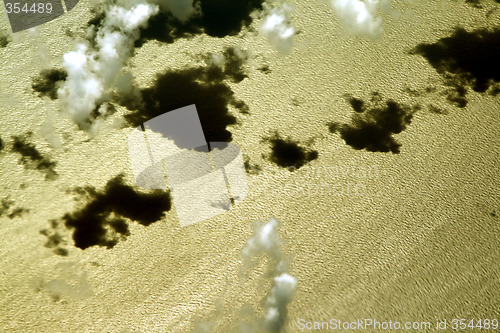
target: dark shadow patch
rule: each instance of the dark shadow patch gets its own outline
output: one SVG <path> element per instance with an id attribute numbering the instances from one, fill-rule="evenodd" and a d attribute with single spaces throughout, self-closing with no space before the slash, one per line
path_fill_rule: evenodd
<path id="1" fill-rule="evenodd" d="M 40 74 L 32 80 L 32 89 L 37 92 L 40 97 L 46 96 L 53 100 L 57 99 L 57 91 L 61 83 L 66 80 L 67 76 L 66 70 L 58 69 L 45 69 L 40 72 Z"/>
<path id="2" fill-rule="evenodd" d="M 246 156 L 244 158 L 244 166 L 247 173 L 252 175 L 259 174 L 262 170 L 260 166 L 256 164 L 252 163 L 251 163 L 250 159 Z"/>
<path id="3" fill-rule="evenodd" d="M 25 208 L 19 207 L 15 208 L 7 215 L 10 219 L 11 219 L 15 218 L 20 217 L 29 212 L 30 210 Z"/>
<path id="4" fill-rule="evenodd" d="M 251 13 L 255 10 L 262 10 L 264 0 L 200 0 L 202 15 L 200 19 L 205 33 L 211 36 L 218 37 L 224 37 L 230 35 L 236 35 L 244 28 L 249 27 L 252 21 Z"/>
<path id="5" fill-rule="evenodd" d="M 11 41 L 9 36 L 4 34 L 5 33 L 0 32 L 0 48 L 5 48 L 10 42 Z"/>
<path id="6" fill-rule="evenodd" d="M 256 69 L 258 70 L 265 74 L 270 74 L 272 71 L 269 66 L 270 65 L 264 65 Z"/>
<path id="7" fill-rule="evenodd" d="M 444 96 L 447 102 L 455 106 L 462 108 L 466 106 L 468 102 L 466 98 L 467 89 L 462 86 L 456 84 L 454 80 L 444 81 L 444 86 L 438 89 L 434 87 L 428 87 L 424 89 L 417 90 L 417 89 L 406 88 L 405 91 L 407 93 L 411 96 L 416 98 L 427 97 L 427 100 L 432 100 L 436 101 L 440 98 Z M 447 114 L 450 113 L 446 110 L 442 110 L 438 108 L 431 104 L 430 103 L 427 107 L 430 112 L 436 114 Z M 420 99 L 422 103 L 426 104 L 426 100 Z M 493 89 L 491 93 L 493 95 Z"/>
<path id="8" fill-rule="evenodd" d="M 42 155 L 35 145 L 29 142 L 33 133 L 29 132 L 23 136 L 12 136 L 13 140 L 12 151 L 20 154 L 21 156 L 19 163 L 23 164 L 26 169 L 35 169 L 45 174 L 45 180 L 54 180 L 59 176 L 55 170 L 56 163 L 46 156 Z"/>
<path id="9" fill-rule="evenodd" d="M 437 114 L 442 114 L 440 115 L 448 114 L 448 111 L 440 108 L 434 105 L 430 104 L 429 106 L 428 104 L 428 109 L 430 113 Z"/>
<path id="10" fill-rule="evenodd" d="M 465 0 L 465 4 L 466 3 L 476 8 L 483 8 L 482 3 L 485 1 L 483 0 Z M 494 2 L 499 3 L 500 3 L 500 0 L 493 0 Z"/>
<path id="11" fill-rule="evenodd" d="M 20 207 L 13 207 L 14 205 L 14 201 L 13 201 L 8 197 L 1 199 L 0 202 L 0 217 L 4 216 L 4 215 L 8 217 L 9 219 L 13 219 L 21 216 L 29 212 L 29 209 L 27 209 Z"/>
<path id="12" fill-rule="evenodd" d="M 476 8 L 482 8 L 481 2 L 483 1 L 481 0 L 465 0 L 465 4 L 466 3 Z"/>
<path id="13" fill-rule="evenodd" d="M 167 12 L 161 12 L 149 19 L 148 26 L 140 29 L 140 38 L 135 41 L 134 46 L 136 47 L 140 47 L 148 41 L 151 40 L 155 40 L 164 43 L 172 43 L 181 38 L 189 38 L 197 34 L 201 34 L 203 30 L 198 19 L 192 19 L 187 22 L 183 23 Z"/>
<path id="14" fill-rule="evenodd" d="M 3 198 L 0 202 L 0 217 L 6 214 L 14 203 L 13 201 L 8 198 Z"/>
<path id="15" fill-rule="evenodd" d="M 463 79 L 458 76 L 454 78 L 446 74 L 446 78 L 444 83 L 447 88 L 440 93 L 445 96 L 447 101 L 451 104 L 456 106 L 462 108 L 466 107 L 468 103 L 467 97 L 467 89 L 466 87 L 467 83 Z"/>
<path id="16" fill-rule="evenodd" d="M 386 152 L 399 153 L 401 144 L 394 139 L 393 135 L 399 133 L 404 130 L 411 121 L 413 114 L 419 107 L 410 107 L 406 105 L 402 105 L 392 100 L 388 100 L 384 103 L 380 94 L 375 92 L 368 104 L 363 102 L 364 107 L 361 112 L 357 110 L 352 116 L 350 124 L 329 123 L 329 128 L 330 132 L 334 133 L 338 132 L 344 141 L 353 148 L 358 150 L 365 149 L 372 152 Z"/>
<path id="17" fill-rule="evenodd" d="M 318 158 L 318 151 L 300 146 L 299 143 L 289 139 L 282 139 L 277 133 L 272 137 L 265 140 L 270 142 L 272 151 L 270 156 L 270 160 L 279 166 L 284 168 L 288 168 L 291 172 L 314 160 Z"/>
<path id="18" fill-rule="evenodd" d="M 357 98 L 350 95 L 345 95 L 346 99 L 347 98 L 349 103 L 354 110 L 356 112 L 361 113 L 365 111 L 365 102 L 362 100 Z"/>
<path id="19" fill-rule="evenodd" d="M 196 13 L 190 18 L 186 22 L 182 22 L 175 17 L 167 10 L 163 9 L 156 15 L 150 18 L 148 22 L 148 26 L 140 29 L 140 37 L 135 43 L 135 47 L 139 47 L 150 40 L 155 40 L 165 43 L 172 43 L 181 38 L 187 38 L 204 33 L 210 36 L 222 38 L 227 36 L 236 35 L 244 29 L 249 27 L 253 20 L 251 13 L 255 10 L 262 10 L 264 0 L 195 0 L 193 6 L 200 9 L 202 14 Z M 88 22 L 88 26 L 100 27 L 105 17 L 104 8 L 104 4 L 94 10 L 94 17 Z M 95 36 L 90 38 L 90 43 L 95 42 Z"/>
<path id="20" fill-rule="evenodd" d="M 65 235 L 66 231 L 63 225 L 57 220 L 50 220 L 50 228 L 40 230 L 40 234 L 44 235 L 47 239 L 44 245 L 46 247 L 52 249 L 55 254 L 62 256 L 66 256 L 70 253 L 67 248 L 68 242 L 67 238 Z"/>
<path id="21" fill-rule="evenodd" d="M 171 200 L 169 192 L 162 190 L 140 191 L 124 183 L 123 175 L 119 175 L 109 181 L 101 192 L 92 187 L 81 187 L 74 190 L 86 204 L 72 213 L 67 213 L 60 219 L 68 229 L 73 231 L 72 236 L 76 247 L 83 249 L 96 245 L 111 248 L 115 246 L 120 239 L 124 239 L 130 235 L 127 219 L 135 221 L 142 225 L 147 226 L 163 218 L 165 214 L 171 207 Z"/>
<path id="22" fill-rule="evenodd" d="M 438 73 L 442 75 L 446 83 L 445 84 L 450 87 L 448 100 L 459 107 L 464 107 L 467 102 L 465 96 L 467 92 L 467 88 L 471 88 L 475 91 L 481 93 L 485 92 L 496 83 L 500 82 L 500 29 L 490 30 L 481 29 L 470 32 L 458 27 L 451 36 L 443 38 L 432 44 L 420 44 L 409 52 L 412 54 L 417 54 L 425 57 Z"/>
<path id="23" fill-rule="evenodd" d="M 243 68 L 244 61 L 234 49 L 228 49 L 224 52 L 225 62 L 224 66 L 209 65 L 205 67 L 190 68 L 167 72 L 157 76 L 153 86 L 141 90 L 142 104 L 134 109 L 134 105 L 124 105 L 132 111 L 124 116 L 129 126 L 136 127 L 148 120 L 165 113 L 188 105 L 195 104 L 207 142 L 229 142 L 233 139 L 231 133 L 227 130 L 228 126 L 237 124 L 237 119 L 229 112 L 229 105 L 244 113 L 248 113 L 248 106 L 242 101 L 236 98 L 233 91 L 225 81 L 239 82 L 247 76 Z"/>
<path id="24" fill-rule="evenodd" d="M 2 139 L 0 137 L 0 150 L 1 152 L 4 148 L 4 144 Z"/>

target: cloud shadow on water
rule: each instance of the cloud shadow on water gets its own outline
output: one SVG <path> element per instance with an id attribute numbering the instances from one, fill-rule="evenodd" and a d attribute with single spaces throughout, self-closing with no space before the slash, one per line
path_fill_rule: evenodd
<path id="1" fill-rule="evenodd" d="M 297 142 L 290 139 L 282 139 L 276 132 L 272 137 L 264 139 L 271 144 L 271 154 L 269 159 L 280 167 L 287 168 L 292 171 L 299 168 L 313 160 L 318 159 L 318 151 L 304 147 Z"/>
<path id="2" fill-rule="evenodd" d="M 124 239 L 131 234 L 128 227 L 129 220 L 135 221 L 142 225 L 147 226 L 162 219 L 171 207 L 171 200 L 170 193 L 164 190 L 140 191 L 124 182 L 123 175 L 118 175 L 107 182 L 105 188 L 99 191 L 90 186 L 77 188 L 72 191 L 79 195 L 80 202 L 83 198 L 84 205 L 72 212 L 64 214 L 60 219 L 51 222 L 53 230 L 60 224 L 73 231 L 72 238 L 76 247 L 83 249 L 96 245 L 109 248 L 114 247 L 120 239 Z M 48 230 L 41 232 L 49 238 L 48 247 L 57 247 L 60 241 L 57 232 Z"/>
<path id="3" fill-rule="evenodd" d="M 466 95 L 469 88 L 479 93 L 488 92 L 494 96 L 500 92 L 498 85 L 500 81 L 500 27 L 493 30 L 480 29 L 469 32 L 462 28 L 456 28 L 451 36 L 442 38 L 434 43 L 429 44 L 423 43 L 418 45 L 409 53 L 424 56 L 428 61 L 444 79 L 445 85 L 449 87 L 447 94 L 448 101 L 459 107 L 465 107 L 467 103 Z"/>
<path id="4" fill-rule="evenodd" d="M 350 124 L 329 123 L 329 128 L 330 132 L 334 133 L 338 132 L 343 140 L 349 145 L 355 149 L 360 150 L 365 149 L 372 152 L 386 152 L 399 153 L 401 144 L 394 139 L 393 135 L 402 132 L 411 122 L 413 114 L 418 108 L 400 104 L 392 100 L 382 101 L 382 97 L 379 93 L 373 92 L 371 99 L 367 102 L 347 95 L 348 100 L 355 112 L 352 116 Z"/>
<path id="5" fill-rule="evenodd" d="M 244 61 L 235 49 L 227 49 L 224 53 L 224 65 L 211 64 L 204 67 L 186 68 L 178 70 L 170 70 L 158 75 L 152 86 L 141 90 L 142 102 L 134 104 L 125 105 L 130 111 L 125 117 L 128 126 L 136 127 L 148 120 L 165 113 L 188 105 L 195 104 L 207 142 L 230 142 L 233 138 L 227 127 L 238 123 L 237 119 L 230 111 L 230 106 L 243 113 L 248 113 L 248 106 L 242 101 L 236 98 L 228 82 L 238 83 L 248 76 L 243 69 Z"/>

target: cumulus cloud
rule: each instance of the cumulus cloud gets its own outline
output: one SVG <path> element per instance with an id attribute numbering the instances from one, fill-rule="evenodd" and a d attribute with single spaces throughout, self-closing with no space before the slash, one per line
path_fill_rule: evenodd
<path id="1" fill-rule="evenodd" d="M 135 40 L 139 38 L 139 29 L 146 26 L 149 18 L 158 12 L 158 6 L 141 1 L 118 0 L 115 4 L 106 6 L 104 20 L 94 33 L 89 30 L 90 40 L 78 44 L 75 51 L 68 52 L 63 57 L 63 68 L 67 75 L 63 85 L 58 89 L 58 96 L 66 109 L 79 127 L 92 133 L 97 132 L 99 125 L 94 121 L 100 116 L 106 116 L 106 108 L 101 106 L 110 99 L 110 91 L 114 86 L 121 70 L 132 54 Z"/>
<path id="2" fill-rule="evenodd" d="M 382 30 L 382 19 L 379 15 L 379 11 L 389 5 L 390 0 L 331 0 L 332 5 L 344 23 L 350 30 L 359 35 L 364 37 L 375 38 L 381 34 Z"/>
<path id="3" fill-rule="evenodd" d="M 92 135 L 97 133 L 104 119 L 114 111 L 109 102 L 116 102 L 136 109 L 142 103 L 140 90 L 134 85 L 133 77 L 122 69 L 134 52 L 134 48 L 140 46 L 150 39 L 171 43 L 177 39 L 203 33 L 216 37 L 238 34 L 242 29 L 249 26 L 253 18 L 252 12 L 263 10 L 263 0 L 227 1 L 193 0 L 115 0 L 104 6 L 89 23 L 85 40 L 79 43 L 74 51 L 64 54 L 62 69 L 41 77 L 38 81 L 34 81 L 34 90 L 53 99 L 59 98 L 63 109 L 67 111 L 78 126 Z M 230 100 L 234 107 L 245 109 L 246 105 L 240 101 Z M 284 30 L 277 37 L 282 38 L 290 31 Z"/>
<path id="4" fill-rule="evenodd" d="M 279 51 L 283 53 L 288 53 L 292 46 L 294 36 L 296 32 L 295 28 L 291 24 L 291 15 L 295 6 L 284 3 L 278 5 L 272 6 L 266 3 L 264 6 L 264 11 L 262 12 L 263 20 L 259 30 L 268 37 L 270 43 Z"/>
<path id="5" fill-rule="evenodd" d="M 297 279 L 288 274 L 288 266 L 287 261 L 282 249 L 282 241 L 277 229 L 279 222 L 272 217 L 266 224 L 254 226 L 254 235 L 248 240 L 247 245 L 242 252 L 242 256 L 247 264 L 251 263 L 255 257 L 266 256 L 269 260 L 272 276 L 273 274 L 273 285 L 264 302 L 264 313 L 254 328 L 260 331 L 275 332 L 280 332 L 283 328 L 287 318 L 287 305 L 292 301 L 297 285 Z"/>

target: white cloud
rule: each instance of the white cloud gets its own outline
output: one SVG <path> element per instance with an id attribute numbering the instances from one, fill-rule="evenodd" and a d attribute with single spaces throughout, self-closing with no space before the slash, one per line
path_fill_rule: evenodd
<path id="1" fill-rule="evenodd" d="M 254 235 L 248 240 L 247 245 L 243 250 L 242 254 L 244 259 L 247 263 L 256 257 L 264 255 L 268 257 L 271 267 L 271 271 L 274 276 L 272 288 L 265 300 L 265 307 L 263 316 L 254 328 L 258 329 L 262 328 L 269 332 L 280 332 L 286 322 L 287 314 L 287 305 L 292 301 L 297 285 L 297 280 L 288 274 L 288 266 L 282 248 L 282 243 L 277 228 L 279 222 L 271 217 L 270 221 L 262 225 L 256 225 L 254 228 Z"/>
<path id="2" fill-rule="evenodd" d="M 297 279 L 286 273 L 280 275 L 275 277 L 274 280 L 273 286 L 270 293 L 266 299 L 266 307 L 264 317 L 264 321 L 266 329 L 271 332 L 279 332 L 284 324 L 288 313 L 287 308 L 288 303 L 292 301 L 297 285 Z"/>
<path id="3" fill-rule="evenodd" d="M 58 97 L 75 122 L 83 129 L 94 135 L 99 127 L 93 123 L 92 112 L 101 104 L 109 100 L 110 96 L 110 90 L 114 88 L 119 73 L 132 54 L 134 41 L 139 37 L 139 28 L 146 27 L 149 18 L 158 12 L 158 7 L 141 1 L 118 0 L 116 4 L 106 7 L 104 20 L 95 35 L 95 47 L 91 47 L 89 42 L 85 41 L 77 45 L 76 51 L 66 53 L 63 57 L 63 67 L 68 74 L 65 82 L 58 91 Z"/>
<path id="4" fill-rule="evenodd" d="M 290 24 L 291 16 L 295 6 L 284 3 L 279 5 L 272 6 L 266 3 L 264 5 L 264 11 L 262 12 L 263 20 L 260 29 L 261 33 L 267 36 L 270 43 L 279 51 L 283 53 L 288 53 L 291 49 L 296 31 L 294 27 Z"/>
<path id="5" fill-rule="evenodd" d="M 389 4 L 390 0 L 331 0 L 331 3 L 337 13 L 341 18 L 343 22 L 350 30 L 359 35 L 364 37 L 375 38 L 379 36 L 382 32 L 382 19 L 379 15 L 379 11 L 384 8 Z"/>

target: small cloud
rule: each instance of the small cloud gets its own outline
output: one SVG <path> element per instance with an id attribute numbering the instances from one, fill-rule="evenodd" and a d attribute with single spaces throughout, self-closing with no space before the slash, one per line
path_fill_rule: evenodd
<path id="1" fill-rule="evenodd" d="M 263 19 L 260 28 L 261 33 L 267 36 L 270 42 L 276 49 L 282 53 L 288 53 L 292 47 L 294 35 L 296 34 L 296 30 L 291 24 L 291 15 L 295 6 L 284 3 L 279 5 L 272 6 L 265 3 L 264 6 L 264 10 L 262 13 Z"/>
<path id="2" fill-rule="evenodd" d="M 246 246 L 242 252 L 244 263 L 249 267 L 256 258 L 263 256 L 268 257 L 272 279 L 272 287 L 264 301 L 264 309 L 263 316 L 247 326 L 247 331 L 270 332 L 278 333 L 282 331 L 286 322 L 288 313 L 287 306 L 293 299 L 297 285 L 297 279 L 288 274 L 288 263 L 282 249 L 283 244 L 277 229 L 279 224 L 276 219 L 272 218 L 265 224 L 254 223 L 254 234 L 247 242 Z"/>
<path id="3" fill-rule="evenodd" d="M 363 37 L 374 38 L 378 37 L 382 32 L 382 19 L 379 15 L 380 10 L 388 7 L 390 0 L 331 0 L 331 4 L 346 26 L 355 33 Z"/>

